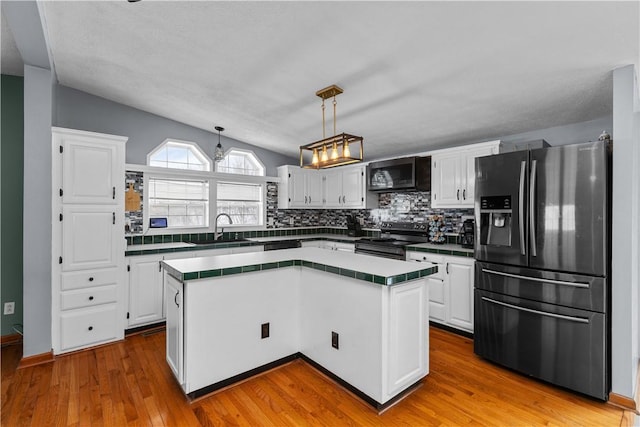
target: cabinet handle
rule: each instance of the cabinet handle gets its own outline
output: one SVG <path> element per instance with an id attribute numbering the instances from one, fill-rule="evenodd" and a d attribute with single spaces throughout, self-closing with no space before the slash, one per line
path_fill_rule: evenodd
<path id="1" fill-rule="evenodd" d="M 89 277 L 89 279 L 87 279 L 91 282 L 95 280 L 94 279 L 93 277 Z"/>
<path id="2" fill-rule="evenodd" d="M 457 193 L 457 200 L 460 200 L 460 191 L 458 188 Z"/>
<path id="3" fill-rule="evenodd" d="M 309 196 L 309 203 L 311 203 L 311 196 Z"/>
<path id="4" fill-rule="evenodd" d="M 94 330 L 93 329 L 93 326 L 89 326 L 88 329 L 90 331 Z"/>
<path id="5" fill-rule="evenodd" d="M 449 274 L 449 263 L 446 263 L 445 270 L 446 270 L 446 274 Z"/>
<path id="6" fill-rule="evenodd" d="M 116 220 L 115 211 L 114 213 L 113 211 L 112 218 L 112 222 L 115 226 Z"/>
<path id="7" fill-rule="evenodd" d="M 112 199 L 115 200 L 115 197 L 116 189 L 114 185 L 112 188 Z"/>
<path id="8" fill-rule="evenodd" d="M 159 262 L 159 272 L 163 271 L 162 270 L 162 265 L 160 260 Z"/>
<path id="9" fill-rule="evenodd" d="M 307 200 L 308 198 L 309 197 L 305 196 L 305 202 L 303 203 L 307 204 Z"/>
<path id="10" fill-rule="evenodd" d="M 463 189 L 463 200 L 466 200 L 466 189 Z"/>
<path id="11" fill-rule="evenodd" d="M 95 298 L 93 296 L 89 296 L 88 300 L 89 298 L 89 301 L 91 301 Z"/>
<path id="12" fill-rule="evenodd" d="M 178 304 L 177 298 L 179 294 L 179 290 L 178 290 L 175 295 L 174 298 L 174 302 L 178 308 L 179 306 L 180 308 L 179 302 Z"/>

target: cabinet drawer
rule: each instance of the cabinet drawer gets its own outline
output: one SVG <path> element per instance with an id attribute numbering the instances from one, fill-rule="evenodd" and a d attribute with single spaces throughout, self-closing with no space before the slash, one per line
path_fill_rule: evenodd
<path id="1" fill-rule="evenodd" d="M 117 301 L 117 288 L 114 284 L 109 286 L 95 287 L 87 289 L 80 289 L 63 292 L 61 296 L 61 309 L 66 310 L 85 307 L 90 307 L 103 304 L 115 302 Z"/>
<path id="2" fill-rule="evenodd" d="M 76 272 L 62 273 L 61 278 L 61 290 L 66 290 L 117 284 L 117 268 L 111 268 L 109 269 L 80 271 Z"/>
<path id="3" fill-rule="evenodd" d="M 108 304 L 108 305 L 64 312 L 60 316 L 60 336 L 61 350 L 65 351 L 72 349 L 101 343 L 116 339 L 123 328 L 118 319 L 118 312 L 116 304 Z"/>

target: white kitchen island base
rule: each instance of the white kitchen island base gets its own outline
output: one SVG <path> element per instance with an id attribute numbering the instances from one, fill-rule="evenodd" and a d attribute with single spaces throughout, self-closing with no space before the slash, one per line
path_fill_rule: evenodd
<path id="1" fill-rule="evenodd" d="M 167 359 L 184 391 L 191 397 L 198 396 L 302 355 L 346 384 L 369 403 L 380 408 L 428 374 L 428 300 L 425 276 L 436 271 L 433 267 L 352 254 L 338 254 L 315 248 L 306 248 L 249 254 L 227 255 L 201 259 L 202 264 L 196 266 L 193 260 L 166 261 Z M 384 280 L 399 283 L 391 285 L 376 283 Z M 393 272 L 388 276 L 375 275 L 381 271 Z M 346 269 L 345 264 L 357 269 Z"/>

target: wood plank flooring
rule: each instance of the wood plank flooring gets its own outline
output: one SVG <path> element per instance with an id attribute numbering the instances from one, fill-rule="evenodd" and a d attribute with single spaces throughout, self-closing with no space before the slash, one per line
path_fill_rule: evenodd
<path id="1" fill-rule="evenodd" d="M 568 392 L 495 366 L 473 355 L 471 340 L 434 328 L 430 328 L 430 373 L 417 390 L 380 415 L 370 407 L 304 362 L 298 360 L 190 403 L 181 391 L 165 361 L 165 333 L 143 334 L 128 337 L 122 342 L 58 358 L 53 363 L 16 370 L 21 350 L 19 344 L 2 347 L 1 426 L 308 426 L 451 426 L 474 425 L 509 426 L 533 425 L 616 426 L 633 424 L 634 415 L 610 405 Z"/>

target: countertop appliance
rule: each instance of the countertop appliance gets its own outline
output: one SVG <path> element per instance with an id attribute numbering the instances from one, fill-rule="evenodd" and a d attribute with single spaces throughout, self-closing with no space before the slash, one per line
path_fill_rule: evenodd
<path id="1" fill-rule="evenodd" d="M 406 246 L 412 244 L 428 242 L 428 225 L 424 223 L 394 222 L 383 222 L 381 225 L 381 238 L 362 238 L 355 242 L 355 253 L 364 254 L 402 260 L 406 260 Z"/>
<path id="2" fill-rule="evenodd" d="M 347 226 L 347 235 L 351 237 L 359 237 L 363 235 L 360 223 L 358 219 L 355 214 L 347 214 L 345 218 Z"/>
<path id="3" fill-rule="evenodd" d="M 369 163 L 367 167 L 367 190 L 372 191 L 386 192 L 395 191 L 429 191 L 431 188 L 431 157 L 414 157 L 403 158 Z"/>
<path id="4" fill-rule="evenodd" d="M 483 157 L 476 159 L 475 226 L 475 311 L 474 352 L 484 358 L 545 381 L 607 401 L 610 384 L 610 145 L 599 142 L 560 146 Z"/>
<path id="5" fill-rule="evenodd" d="M 460 245 L 464 248 L 474 248 L 474 242 L 475 228 L 473 219 L 468 219 L 463 222 L 460 234 Z"/>

